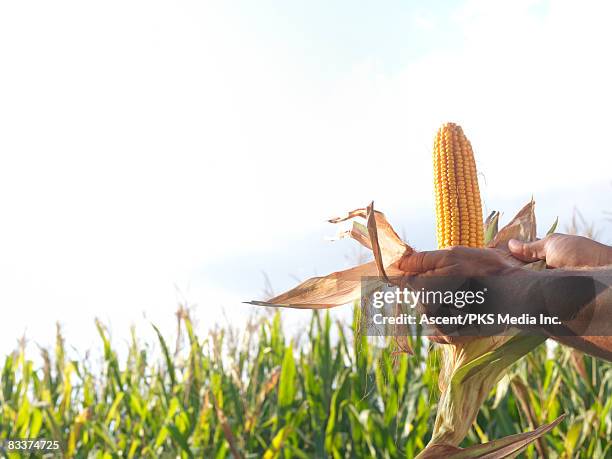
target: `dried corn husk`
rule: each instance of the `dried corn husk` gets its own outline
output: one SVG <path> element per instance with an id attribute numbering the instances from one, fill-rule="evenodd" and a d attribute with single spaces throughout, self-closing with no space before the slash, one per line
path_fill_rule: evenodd
<path id="1" fill-rule="evenodd" d="M 373 252 L 375 261 L 359 265 L 343 271 L 338 271 L 323 277 L 315 277 L 307 280 L 289 291 L 265 301 L 251 301 L 247 303 L 258 305 L 297 308 L 316 309 L 329 308 L 350 303 L 359 299 L 361 295 L 361 278 L 379 276 L 386 280 L 388 276 L 399 276 L 403 273 L 394 265 L 403 255 L 415 252 L 412 248 L 402 241 L 382 213 L 374 210 L 372 202 L 368 207 L 354 210 L 342 217 L 330 219 L 330 223 L 338 223 L 357 218 L 366 219 L 367 227 L 354 220 L 351 230 L 343 233 L 342 237 L 351 237 Z"/>
<path id="2" fill-rule="evenodd" d="M 540 438 L 551 430 L 563 420 L 566 415 L 562 415 L 550 423 L 542 426 L 530 432 L 523 433 L 509 436 L 480 445 L 471 446 L 465 449 L 450 445 L 440 444 L 428 448 L 417 457 L 420 459 L 437 459 L 441 457 L 449 459 L 493 459 L 514 458 L 530 444 Z"/>

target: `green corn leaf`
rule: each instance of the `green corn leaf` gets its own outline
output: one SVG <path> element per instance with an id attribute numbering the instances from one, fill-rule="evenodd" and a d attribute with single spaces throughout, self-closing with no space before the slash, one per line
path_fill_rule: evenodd
<path id="1" fill-rule="evenodd" d="M 555 220 L 549 229 L 546 234 L 549 235 L 553 234 L 555 232 L 558 225 L 559 219 L 557 216 Z"/>
<path id="2" fill-rule="evenodd" d="M 283 359 L 279 384 L 279 393 L 278 397 L 279 407 L 282 409 L 290 407 L 294 403 L 295 393 L 295 379 L 296 371 L 295 362 L 293 354 L 293 343 L 291 343 L 286 347 Z"/>
<path id="3" fill-rule="evenodd" d="M 113 419 L 117 416 L 117 412 L 119 405 L 123 399 L 125 395 L 125 393 L 121 392 L 119 392 L 116 396 L 105 418 L 104 423 L 105 426 L 109 426 L 110 423 L 112 419 Z"/>
<path id="4" fill-rule="evenodd" d="M 274 437 L 271 443 L 264 453 L 263 458 L 266 459 L 277 459 L 280 455 L 284 445 L 284 443 L 291 430 L 290 426 L 283 426 Z"/>
<path id="5" fill-rule="evenodd" d="M 489 244 L 494 238 L 498 231 L 499 211 L 494 211 L 486 218 L 484 225 L 485 226 L 484 233 L 484 241 L 485 245 Z"/>
<path id="6" fill-rule="evenodd" d="M 183 435 L 178 428 L 178 427 L 173 424 L 166 425 L 166 427 L 170 434 L 173 440 L 180 446 L 181 450 L 185 452 L 189 458 L 193 458 L 193 453 L 192 455 L 191 449 L 187 441 Z"/>
<path id="7" fill-rule="evenodd" d="M 173 388 L 176 384 L 175 367 L 165 340 L 157 327 L 153 324 L 151 324 L 154 329 L 156 333 L 162 349 L 163 355 L 165 359 L 167 369 L 171 382 Z"/>

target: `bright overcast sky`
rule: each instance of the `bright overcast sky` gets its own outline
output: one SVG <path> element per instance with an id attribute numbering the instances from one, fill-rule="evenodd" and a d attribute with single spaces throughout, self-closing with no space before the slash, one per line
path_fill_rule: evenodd
<path id="1" fill-rule="evenodd" d="M 3 2 L 0 6 L 0 260 L 0 303 L 6 312 L 0 324 L 0 346 L 7 352 L 25 328 L 34 342 L 50 343 L 55 320 L 60 320 L 74 339 L 94 333 L 92 318 L 97 315 L 120 327 L 143 316 L 170 323 L 176 302 L 183 295 L 198 305 L 199 322 L 216 321 L 220 305 L 245 314 L 249 310 L 238 302 L 258 293 L 249 286 L 261 284 L 261 270 L 287 275 L 271 279 L 287 287 L 288 272 L 310 274 L 318 269 L 341 268 L 348 244 L 327 257 L 319 242 L 325 218 L 375 200 L 378 208 L 401 220 L 407 236 L 431 231 L 431 239 L 415 237 L 422 245 L 434 241 L 431 214 L 431 145 L 436 128 L 448 119 L 460 123 L 474 144 L 486 208 L 521 204 L 533 194 L 548 220 L 579 205 L 589 219 L 606 225 L 601 212 L 612 207 L 612 147 L 608 139 L 612 101 L 610 2 L 481 1 L 457 2 L 269 2 L 115 2 Z M 294 251 L 322 254 L 321 262 L 295 255 Z M 423 216 L 406 221 L 401 215 Z"/>

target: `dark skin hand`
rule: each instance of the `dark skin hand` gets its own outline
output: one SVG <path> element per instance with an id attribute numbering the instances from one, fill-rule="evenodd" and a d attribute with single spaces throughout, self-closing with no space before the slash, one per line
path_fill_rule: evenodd
<path id="1" fill-rule="evenodd" d="M 522 302 L 526 295 L 540 292 L 547 293 L 547 289 L 553 289 L 555 279 L 565 279 L 569 276 L 610 279 L 612 275 L 612 248 L 583 237 L 555 234 L 538 241 L 527 243 L 511 240 L 508 246 L 510 253 L 496 249 L 483 249 L 464 247 L 453 247 L 441 250 L 415 253 L 400 259 L 399 268 L 405 272 L 406 283 L 414 285 L 414 281 L 421 286 L 427 285 L 428 280 L 440 276 L 461 276 L 467 278 L 490 276 L 519 274 L 519 282 L 509 283 L 511 290 L 508 295 Z M 576 329 L 575 336 L 552 336 L 558 341 L 582 351 L 601 358 L 612 361 L 612 336 L 581 336 L 586 316 L 589 322 L 609 323 L 612 304 L 612 288 L 607 280 L 604 289 L 597 292 L 597 300 L 584 306 L 578 315 L 584 317 L 574 317 L 565 324 L 570 333 Z M 557 309 L 562 312 L 572 307 L 570 297 L 564 305 L 565 296 L 553 296 L 554 300 L 547 306 L 554 309 L 549 313 L 554 313 Z M 542 271 L 532 271 L 522 267 L 525 262 L 531 262 L 545 259 L 548 268 L 561 268 Z M 444 338 L 435 340 L 444 343 Z"/>
<path id="2" fill-rule="evenodd" d="M 548 267 L 555 268 L 604 267 L 612 264 L 612 248 L 600 243 L 584 237 L 560 234 L 553 234 L 543 239 L 530 243 L 525 243 L 515 240 L 509 241 L 509 248 L 513 256 L 522 261 L 529 262 L 540 260 L 545 260 Z"/>
<path id="3" fill-rule="evenodd" d="M 401 281 L 402 287 L 408 286 L 416 290 L 422 289 L 429 290 L 454 290 L 463 279 L 508 274 L 516 270 L 523 264 L 515 259 L 508 253 L 497 249 L 481 249 L 462 246 L 455 246 L 443 250 L 416 252 L 401 259 L 398 267 L 404 274 Z M 471 336 L 450 336 L 440 327 L 430 330 L 430 339 L 441 344 L 456 344 L 471 340 Z M 435 314 L 428 306 L 422 304 L 419 308 L 420 313 Z"/>
<path id="4" fill-rule="evenodd" d="M 399 269 L 409 276 L 458 276 L 475 277 L 502 274 L 515 270 L 521 264 L 508 253 L 497 249 L 483 249 L 460 246 L 456 246 L 441 250 L 417 252 L 407 257 L 402 258 L 399 263 Z"/>

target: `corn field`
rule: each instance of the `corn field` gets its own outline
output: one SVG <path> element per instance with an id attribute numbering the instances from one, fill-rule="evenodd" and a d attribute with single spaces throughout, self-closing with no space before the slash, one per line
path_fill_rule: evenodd
<path id="1" fill-rule="evenodd" d="M 329 314 L 313 311 L 309 326 L 299 340 L 284 336 L 279 312 L 252 320 L 250 326 L 240 333 L 223 328 L 197 337 L 189 313 L 182 307 L 177 315 L 181 332 L 173 347 L 156 329 L 158 343 L 141 343 L 134 332 L 126 352 L 119 352 L 110 341 L 107 329 L 98 322 L 101 363 L 70 360 L 59 326 L 54 351 L 42 349 L 42 360 L 26 354 L 24 345 L 5 357 L 1 375 L 0 434 L 2 438 L 42 438 L 61 442 L 62 454 L 48 457 L 137 458 L 169 457 L 192 458 L 346 458 L 350 457 L 411 458 L 424 448 L 430 436 L 436 411 L 440 351 L 418 335 L 410 338 L 415 356 L 395 352 L 392 344 L 378 347 L 354 329 L 359 322 L 356 314 L 352 326 L 332 321 Z M 561 347 L 541 345 L 517 363 L 492 391 L 462 446 L 475 444 L 529 430 L 567 412 L 567 417 L 558 427 L 528 447 L 523 457 L 600 458 L 612 456 L 612 365 Z M 30 456 L 7 453 L 8 458 Z"/>

